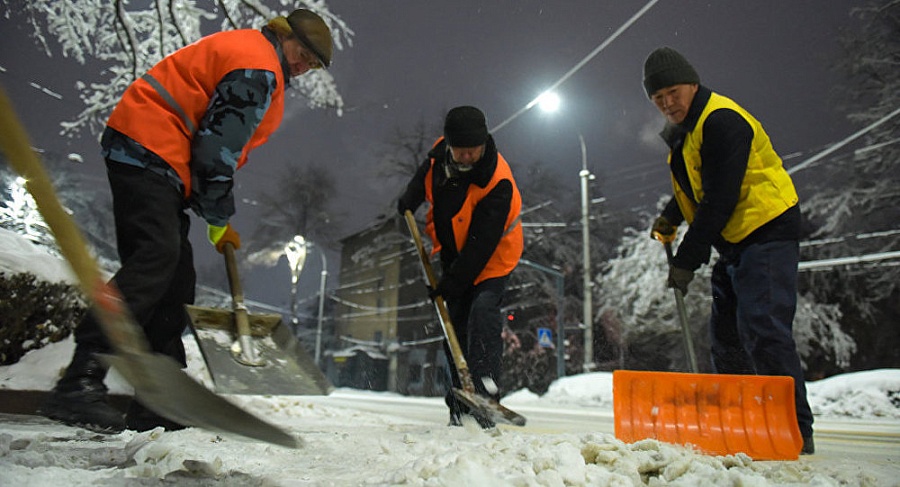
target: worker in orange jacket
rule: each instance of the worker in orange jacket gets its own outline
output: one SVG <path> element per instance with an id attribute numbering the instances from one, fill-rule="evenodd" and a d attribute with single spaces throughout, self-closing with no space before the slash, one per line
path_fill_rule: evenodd
<path id="1" fill-rule="evenodd" d="M 207 222 L 209 239 L 220 253 L 227 242 L 239 249 L 240 237 L 228 222 L 234 213 L 233 173 L 246 162 L 249 151 L 265 142 L 281 123 L 288 79 L 330 64 L 333 47 L 330 29 L 316 13 L 300 8 L 289 15 L 276 17 L 260 30 L 234 30 L 209 35 L 169 55 L 130 85 L 113 111 L 100 141 L 112 192 L 118 251 L 122 266 L 112 279 L 145 334 L 152 351 L 168 355 L 186 366 L 181 336 L 189 321 L 184 305 L 194 302 L 195 273 L 189 236 L 190 219 L 186 210 L 190 208 Z M 172 430 L 183 427 L 155 414 L 134 400 L 125 415 L 109 404 L 104 380 L 107 370 L 96 354 L 111 351 L 95 317 L 89 312 L 75 330 L 76 348 L 72 360 L 40 412 L 47 417 L 103 433 L 115 433 L 127 428 L 142 431 L 162 426 Z"/>
<path id="2" fill-rule="evenodd" d="M 434 146 L 398 201 L 398 211 L 402 216 L 407 210 L 414 211 L 425 201 L 429 202 L 426 230 L 432 240 L 434 253 L 440 253 L 441 277 L 430 297 L 441 295 L 447 303 L 452 323 L 478 393 L 498 401 L 502 351 L 502 323 L 500 307 L 510 273 L 515 269 L 523 250 L 523 234 L 520 220 L 521 198 L 509 165 L 497 149 L 493 138 L 488 132 L 484 114 L 472 105 L 451 109 L 445 117 L 444 135 Z M 448 391 L 446 401 L 450 411 L 450 425 L 459 426 L 470 411 Z M 450 351 L 445 345 L 453 387 L 461 386 Z M 474 415 L 479 424 L 486 429 L 495 425 L 491 419 Z"/>

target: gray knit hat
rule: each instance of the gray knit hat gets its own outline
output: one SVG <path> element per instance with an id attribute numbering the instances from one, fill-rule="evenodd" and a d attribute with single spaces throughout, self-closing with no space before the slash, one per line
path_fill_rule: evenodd
<path id="1" fill-rule="evenodd" d="M 643 84 L 648 96 L 661 89 L 680 84 L 700 84 L 699 76 L 691 64 L 677 51 L 668 47 L 660 47 L 652 52 L 645 61 L 643 71 Z"/>

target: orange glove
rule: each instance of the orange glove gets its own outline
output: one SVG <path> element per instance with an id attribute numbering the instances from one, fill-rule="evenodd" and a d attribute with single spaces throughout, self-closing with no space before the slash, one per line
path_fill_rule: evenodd
<path id="1" fill-rule="evenodd" d="M 654 222 L 651 231 L 651 237 L 665 244 L 674 242 L 676 235 L 677 227 L 672 225 L 665 217 L 659 216 Z"/>
<path id="2" fill-rule="evenodd" d="M 208 236 L 209 240 L 216 248 L 219 253 L 224 253 L 224 245 L 227 243 L 231 243 L 235 249 L 239 249 L 241 244 L 240 237 L 238 233 L 232 228 L 230 223 L 223 227 L 211 225 L 208 226 Z"/>

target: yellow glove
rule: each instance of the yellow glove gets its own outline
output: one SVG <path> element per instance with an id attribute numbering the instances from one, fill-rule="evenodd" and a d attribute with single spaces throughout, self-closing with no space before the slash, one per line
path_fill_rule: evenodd
<path id="1" fill-rule="evenodd" d="M 209 240 L 216 248 L 219 253 L 224 253 L 224 245 L 227 243 L 231 243 L 235 249 L 239 249 L 241 244 L 240 237 L 238 233 L 232 228 L 230 224 L 226 224 L 226 226 L 222 226 L 208 225 L 208 236 Z"/>
<path id="2" fill-rule="evenodd" d="M 674 242 L 676 235 L 677 227 L 672 225 L 665 217 L 661 216 L 654 221 L 651 231 L 651 237 L 665 244 Z"/>

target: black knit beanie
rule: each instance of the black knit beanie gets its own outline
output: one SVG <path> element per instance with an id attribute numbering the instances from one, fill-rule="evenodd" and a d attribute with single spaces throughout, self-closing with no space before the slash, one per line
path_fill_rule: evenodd
<path id="1" fill-rule="evenodd" d="M 488 136 L 488 131 L 485 116 L 479 109 L 471 106 L 460 106 L 450 110 L 446 116 L 444 126 L 444 135 L 448 145 L 452 147 L 476 147 L 486 143 Z"/>
<path id="2" fill-rule="evenodd" d="M 652 52 L 645 61 L 643 71 L 643 83 L 648 97 L 658 90 L 679 84 L 700 84 L 699 76 L 693 67 L 680 53 L 669 47 L 661 47 Z"/>

